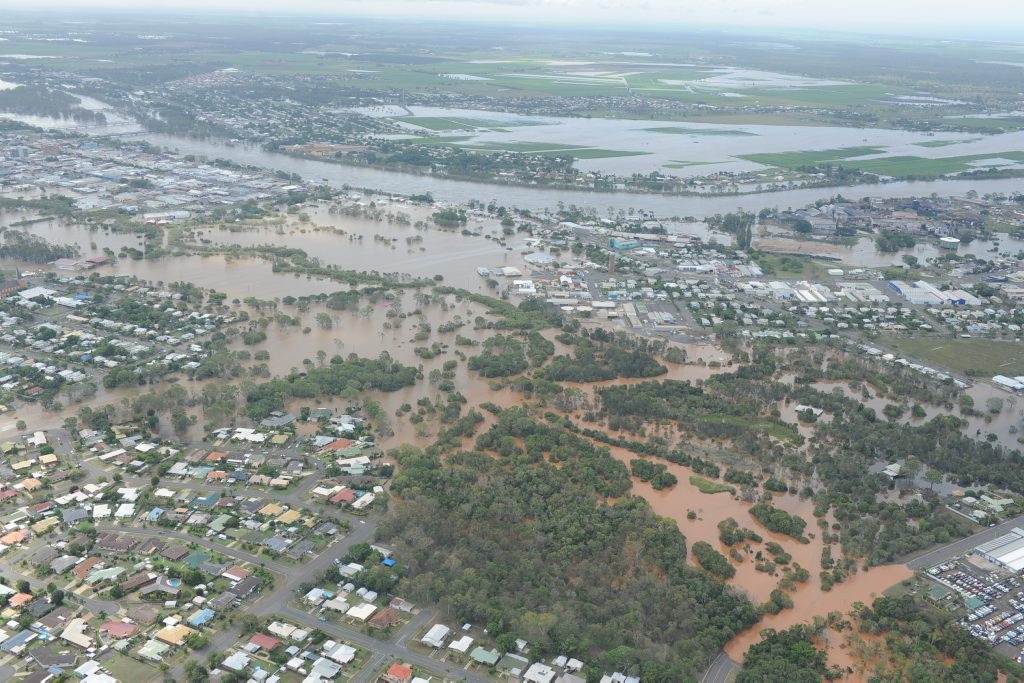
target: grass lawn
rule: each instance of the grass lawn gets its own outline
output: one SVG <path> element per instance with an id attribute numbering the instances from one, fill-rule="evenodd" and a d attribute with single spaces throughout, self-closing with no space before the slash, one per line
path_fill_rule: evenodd
<path id="1" fill-rule="evenodd" d="M 678 126 L 665 126 L 663 127 L 644 128 L 645 131 L 658 133 L 669 134 L 707 136 L 755 136 L 756 134 L 741 130 L 691 128 Z"/>
<path id="2" fill-rule="evenodd" d="M 711 481 L 702 477 L 694 476 L 689 476 L 690 483 L 703 493 L 710 494 L 725 492 L 735 495 L 736 489 L 729 485 L 718 482 Z"/>
<path id="3" fill-rule="evenodd" d="M 836 262 L 818 260 L 808 257 L 792 256 L 759 252 L 754 255 L 754 260 L 766 274 L 783 279 L 820 280 L 828 279 L 827 269 L 839 267 Z"/>
<path id="4" fill-rule="evenodd" d="M 144 683 L 161 679 L 163 674 L 157 667 L 139 661 L 125 655 L 117 655 L 102 662 L 104 667 L 116 678 L 123 681 L 131 681 L 135 683 Z"/>
<path id="5" fill-rule="evenodd" d="M 902 353 L 914 359 L 966 374 L 988 377 L 998 374 L 1016 376 L 1024 374 L 1024 345 L 1011 341 L 1001 341 L 985 339 L 941 338 L 920 338 L 898 338 L 886 339 L 885 343 Z"/>

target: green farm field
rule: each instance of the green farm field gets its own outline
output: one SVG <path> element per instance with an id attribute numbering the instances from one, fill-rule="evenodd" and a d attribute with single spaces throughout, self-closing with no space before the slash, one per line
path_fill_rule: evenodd
<path id="1" fill-rule="evenodd" d="M 743 155 L 740 158 L 757 163 L 771 166 L 775 166 L 792 170 L 800 167 L 813 165 L 826 162 L 883 153 L 884 149 L 879 147 L 863 146 L 812 151 L 802 151 L 778 153 L 767 153 Z"/>
<path id="2" fill-rule="evenodd" d="M 1024 152 L 1017 151 L 972 155 L 932 158 L 913 156 L 895 156 L 870 159 L 856 159 L 860 157 L 885 153 L 883 148 L 866 146 L 826 150 L 742 155 L 740 158 L 757 163 L 792 170 L 807 166 L 830 163 L 872 174 L 897 178 L 932 176 L 938 176 L 988 168 L 982 161 L 1002 159 L 1014 162 L 1024 162 Z M 1002 164 L 991 164 L 996 167 Z"/>
<path id="3" fill-rule="evenodd" d="M 898 156 L 876 159 L 844 162 L 844 166 L 858 169 L 865 172 L 894 177 L 925 176 L 936 176 L 988 168 L 985 164 L 977 164 L 971 162 L 982 162 L 986 160 L 1005 159 L 1017 162 L 1024 162 L 1024 152 L 1009 151 L 1000 153 L 946 157 L 933 159 L 913 156 Z"/>
<path id="4" fill-rule="evenodd" d="M 900 337 L 883 340 L 886 344 L 911 358 L 964 374 L 985 377 L 1001 374 L 1011 376 L 1024 375 L 1024 345 L 1013 341 L 1003 341 L 984 339 L 945 338 L 929 337 L 907 338 Z"/>

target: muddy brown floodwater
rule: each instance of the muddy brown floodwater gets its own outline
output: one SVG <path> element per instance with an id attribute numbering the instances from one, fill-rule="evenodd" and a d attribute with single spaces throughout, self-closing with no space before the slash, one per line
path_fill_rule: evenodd
<path id="1" fill-rule="evenodd" d="M 726 651 L 734 661 L 741 662 L 747 649 L 760 640 L 760 631 L 765 628 L 784 629 L 797 624 L 810 622 L 816 615 L 824 616 L 833 611 L 847 613 L 856 601 L 869 603 L 888 588 L 913 575 L 912 571 L 904 565 L 887 565 L 859 571 L 827 592 L 821 590 L 818 575 L 823 544 L 813 513 L 813 502 L 790 495 L 776 495 L 772 504 L 808 522 L 807 533 L 811 543 L 803 544 L 789 537 L 768 531 L 747 512 L 751 505 L 727 493 L 703 494 L 688 481 L 694 473 L 687 467 L 664 463 L 680 482 L 673 489 L 657 491 L 648 484 L 634 480 L 632 492 L 645 498 L 659 515 L 675 520 L 691 547 L 696 541 L 704 541 L 728 556 L 729 548 L 719 541 L 718 523 L 732 516 L 741 526 L 755 530 L 767 541 L 776 541 L 793 557 L 793 561 L 810 571 L 811 579 L 791 593 L 795 606 L 776 615 L 768 615 L 752 628 L 740 634 L 726 645 Z M 766 602 L 782 577 L 756 571 L 752 553 L 742 563 L 736 564 L 736 575 L 729 583 L 748 596 L 755 603 Z M 622 449 L 612 448 L 613 456 L 627 464 L 635 455 Z M 697 513 L 697 520 L 687 520 L 687 513 L 692 510 Z M 754 552 L 764 545 L 751 543 Z"/>
<path id="2" fill-rule="evenodd" d="M 490 220 L 471 220 L 468 228 L 493 237 L 469 237 L 433 226 L 417 229 L 406 221 L 429 220 L 425 209 L 397 204 L 383 204 L 384 218 L 344 216 L 320 206 L 309 210 L 311 222 L 296 223 L 292 215 L 280 223 L 234 231 L 204 227 L 198 237 L 218 246 L 283 245 L 300 248 L 325 263 L 348 269 L 406 273 L 418 277 L 444 276 L 444 283 L 476 291 L 488 291 L 476 267 L 516 266 L 529 273 L 522 260 L 523 245 L 513 235 L 510 249 L 497 242 L 501 226 Z M 656 513 L 675 521 L 689 542 L 705 541 L 728 556 L 728 549 L 718 539 L 718 523 L 730 517 L 780 545 L 813 576 L 791 594 L 796 607 L 768 617 L 727 644 L 726 652 L 738 663 L 764 627 L 783 629 L 833 611 L 848 612 L 855 601 L 867 602 L 913 573 L 906 567 L 893 565 L 861 570 L 825 593 L 818 578 L 822 544 L 811 501 L 788 495 L 776 496 L 773 504 L 808 521 L 808 545 L 766 530 L 747 511 L 751 505 L 725 493 L 706 495 L 690 483 L 691 469 L 667 463 L 679 481 L 671 490 L 655 491 L 650 485 L 634 480 L 633 493 L 647 499 Z M 270 351 L 269 372 L 279 376 L 303 367 L 303 359 L 318 363 L 317 352 L 375 357 L 384 349 L 400 362 L 421 368 L 425 376 L 455 357 L 454 334 L 439 334 L 436 328 L 459 315 L 466 324 L 457 333 L 480 341 L 494 332 L 473 329 L 474 317 L 486 314 L 482 306 L 449 297 L 448 311 L 433 303 L 423 310 L 433 329 L 426 341 L 413 340 L 419 319 L 409 315 L 396 330 L 394 309 L 409 312 L 418 308 L 413 292 L 404 292 L 397 301 L 361 302 L 362 311 L 333 311 L 315 303 L 305 313 L 292 306 L 279 305 L 277 310 L 301 318 L 298 326 L 269 325 L 266 342 L 249 348 L 236 341 L 231 348 Z M 185 281 L 227 293 L 229 300 L 251 296 L 264 300 L 344 290 L 346 284 L 302 275 L 274 273 L 268 260 L 218 256 L 180 256 L 144 261 L 121 259 L 99 272 L 132 275 L 154 282 Z M 442 395 L 426 378 L 412 387 L 371 397 L 380 402 L 394 435 L 380 440 L 385 449 L 405 443 L 428 446 L 442 426 L 435 419 L 416 425 L 394 413 L 404 404 Z M 77 243 L 83 254 L 138 245 L 138 238 L 49 220 L 23 227 L 51 241 Z M 691 365 L 668 364 L 670 373 L 657 379 L 700 380 L 735 369 L 726 366 L 728 355 L 714 346 L 686 346 Z M 455 371 L 455 385 L 467 399 L 467 409 L 488 400 L 504 408 L 521 403 L 523 395 L 509 390 L 497 391 L 460 361 Z M 767 601 L 781 578 L 756 571 L 753 553 L 764 545 L 754 543 L 730 583 L 756 603 Z M 32 428 L 59 425 L 64 416 L 46 413 L 33 404 L 3 418 L 0 431 L 12 429 L 15 417 L 24 417 Z M 971 426 L 996 433 L 1009 442 L 1020 409 L 1012 403 L 991 422 Z M 857 666 L 837 633 L 829 647 L 830 660 L 843 666 Z M 101 390 L 87 403 L 94 405 L 117 402 L 135 392 L 128 390 Z M 423 360 L 414 349 L 436 342 L 448 344 L 449 352 Z M 313 402 L 343 409 L 348 400 L 323 398 Z M 572 385 L 592 397 L 597 386 L 624 382 L 620 380 L 592 385 Z M 327 313 L 333 322 L 328 330 L 317 325 L 316 313 Z M 636 455 L 613 447 L 612 454 L 626 464 Z M 180 382 L 192 393 L 201 392 L 202 382 Z M 879 413 L 887 401 L 873 397 L 869 402 Z M 974 389 L 979 405 L 989 396 L 985 389 Z M 796 422 L 790 406 L 781 406 L 785 419 Z M 27 215 L 8 213 L 0 225 Z M 296 410 L 310 401 L 291 401 L 288 408 Z M 480 432 L 494 421 L 487 413 Z M 809 437 L 811 428 L 801 425 L 801 433 Z M 690 509 L 698 515 L 694 521 L 686 518 Z M 557 343 L 557 354 L 570 351 Z M 470 356 L 479 351 L 463 347 Z M 836 386 L 821 384 L 823 391 Z"/>
<path id="3" fill-rule="evenodd" d="M 442 275 L 444 284 L 484 292 L 484 279 L 477 274 L 477 267 L 493 268 L 512 266 L 528 272 L 521 253 L 532 251 L 517 237 L 511 236 L 506 247 L 497 242 L 502 236 L 501 226 L 492 218 L 471 219 L 465 229 L 482 234 L 478 236 L 463 235 L 461 229 L 443 229 L 430 223 L 430 209 L 397 203 L 382 203 L 379 208 L 387 216 L 405 215 L 413 224 L 387 219 L 331 213 L 327 207 L 319 206 L 309 211 L 310 222 L 226 229 L 215 227 L 197 229 L 197 237 L 221 246 L 257 247 L 263 245 L 286 246 L 303 250 L 323 263 L 349 270 L 405 273 L 421 279 Z M 415 221 L 424 221 L 424 227 L 414 227 Z"/>

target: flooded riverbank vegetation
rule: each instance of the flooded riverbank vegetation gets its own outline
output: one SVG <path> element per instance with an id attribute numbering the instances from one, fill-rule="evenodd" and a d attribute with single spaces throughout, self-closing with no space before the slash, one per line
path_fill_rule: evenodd
<path id="1" fill-rule="evenodd" d="M 769 680 L 806 681 L 837 680 L 934 681 L 998 681 L 1005 674 L 987 646 L 956 624 L 953 616 L 927 608 L 910 596 L 880 597 L 870 605 L 859 604 L 847 614 L 834 612 L 811 623 L 778 631 L 771 629 L 765 631 L 763 639 L 747 651 L 737 683 L 758 683 Z M 842 651 L 845 667 L 832 662 L 838 650 Z M 1020 673 L 1014 667 L 1010 673 Z"/>
<path id="2" fill-rule="evenodd" d="M 695 676 L 723 643 L 755 621 L 754 607 L 721 582 L 688 565 L 685 539 L 674 523 L 658 518 L 641 499 L 625 496 L 630 487 L 628 470 L 606 451 L 554 424 L 543 424 L 516 407 L 501 412 L 496 423 L 476 440 L 472 452 L 404 448 L 395 453 L 400 468 L 392 489 L 402 501 L 382 532 L 415 558 L 407 590 L 418 596 L 451 605 L 460 618 L 487 624 L 489 632 L 508 639 L 525 638 L 544 651 L 600 652 L 596 666 L 616 666 L 626 661 L 641 666 L 645 680 L 670 681 Z"/>

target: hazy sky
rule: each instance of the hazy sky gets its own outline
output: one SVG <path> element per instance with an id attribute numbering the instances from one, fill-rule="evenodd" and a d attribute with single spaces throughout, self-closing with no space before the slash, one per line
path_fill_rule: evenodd
<path id="1" fill-rule="evenodd" d="M 100 8 L 220 10 L 240 10 L 248 12 L 307 12 L 372 16 L 397 16 L 580 23 L 650 23 L 658 25 L 820 28 L 827 31 L 871 30 L 882 33 L 915 34 L 929 33 L 974 36 L 993 31 L 1010 39 L 1024 40 L 1024 0 L 982 0 L 974 3 L 956 0 L 149 0 L 141 3 L 136 0 L 3 0 L 2 4 L 30 9 L 57 8 L 95 9 Z"/>

